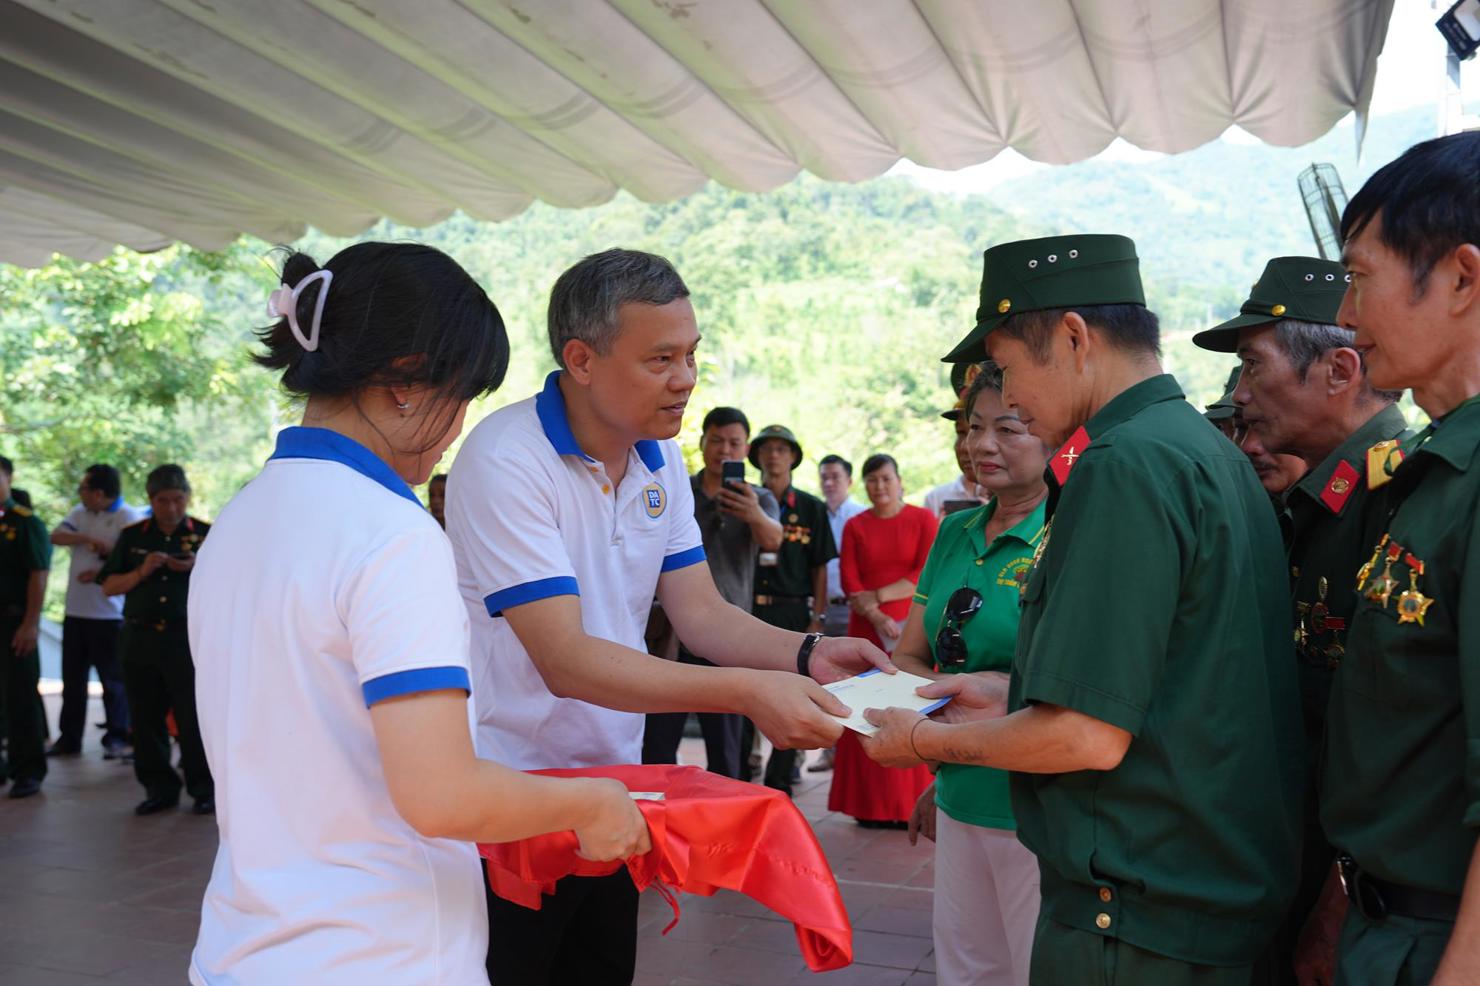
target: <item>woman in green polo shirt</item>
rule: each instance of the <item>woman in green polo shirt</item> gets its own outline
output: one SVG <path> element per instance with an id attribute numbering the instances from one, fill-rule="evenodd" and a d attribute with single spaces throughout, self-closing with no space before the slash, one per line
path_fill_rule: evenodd
<path id="1" fill-rule="evenodd" d="M 963 412 L 969 419 L 967 449 L 978 485 L 992 493 L 992 501 L 977 509 L 949 514 L 942 520 L 893 659 L 900 669 L 935 678 L 945 674 L 1010 671 L 1017 633 L 1020 588 L 1043 532 L 1047 488 L 1043 477 L 1048 451 L 1002 402 L 1000 370 L 986 362 L 966 393 Z M 1016 838 L 1005 771 L 945 763 L 919 801 L 911 821 L 911 838 L 920 830 L 937 843 L 933 924 L 937 972 L 940 982 L 952 986 L 1021 986 L 1028 982 L 1029 960 L 1039 906 L 1039 879 L 1036 859 Z"/>

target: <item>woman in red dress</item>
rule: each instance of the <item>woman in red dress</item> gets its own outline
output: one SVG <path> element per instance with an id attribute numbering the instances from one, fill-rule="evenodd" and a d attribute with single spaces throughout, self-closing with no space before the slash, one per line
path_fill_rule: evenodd
<path id="1" fill-rule="evenodd" d="M 887 454 L 874 454 L 863 465 L 863 477 L 871 508 L 850 519 L 844 526 L 840 560 L 841 584 L 850 601 L 849 635 L 866 639 L 891 652 L 898 639 L 919 577 L 936 534 L 938 519 L 928 510 L 903 503 L 903 489 L 895 460 Z M 929 785 L 932 776 L 924 766 L 904 769 L 880 767 L 866 756 L 853 733 L 845 730 L 837 745 L 828 808 L 851 815 L 866 827 L 905 827 L 920 793 Z"/>

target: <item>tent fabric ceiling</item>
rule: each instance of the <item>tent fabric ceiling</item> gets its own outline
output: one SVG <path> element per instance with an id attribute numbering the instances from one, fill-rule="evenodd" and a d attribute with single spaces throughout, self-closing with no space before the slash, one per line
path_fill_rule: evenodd
<path id="1" fill-rule="evenodd" d="M 420 227 L 459 211 L 487 221 L 509 218 L 538 200 L 565 207 L 596 206 L 623 188 L 644 201 L 665 201 L 693 192 L 711 179 L 747 192 L 773 189 L 804 171 L 852 182 L 881 174 L 901 158 L 942 170 L 981 163 L 1008 146 L 1039 162 L 1066 163 L 1092 156 L 1118 136 L 1142 148 L 1171 153 L 1195 148 L 1236 125 L 1270 144 L 1297 145 L 1317 138 L 1349 112 L 1366 110 L 1393 0 L 648 0 L 0 0 L 0 261 L 35 266 L 56 252 L 94 260 L 118 244 L 145 251 L 179 240 L 211 250 L 244 231 L 274 242 L 294 241 L 308 224 L 336 235 L 356 235 L 382 216 Z"/>

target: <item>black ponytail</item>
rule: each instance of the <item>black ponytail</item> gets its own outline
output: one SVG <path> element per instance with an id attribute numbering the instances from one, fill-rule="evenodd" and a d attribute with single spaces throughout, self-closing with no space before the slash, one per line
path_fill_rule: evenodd
<path id="1" fill-rule="evenodd" d="M 509 361 L 509 343 L 501 315 L 480 286 L 454 261 L 441 251 L 421 245 L 365 242 L 341 250 L 324 266 L 334 277 L 327 286 L 322 279 L 307 286 L 297 300 L 295 315 L 303 335 L 310 336 L 314 310 L 321 293 L 327 290 L 316 351 L 308 351 L 290 329 L 286 316 L 256 333 L 264 348 L 252 356 L 259 365 L 281 372 L 284 389 L 303 397 L 354 397 L 369 386 L 429 386 L 440 399 L 463 401 L 492 391 L 501 384 Z M 293 252 L 283 264 L 281 282 L 291 289 L 321 268 L 309 255 Z"/>

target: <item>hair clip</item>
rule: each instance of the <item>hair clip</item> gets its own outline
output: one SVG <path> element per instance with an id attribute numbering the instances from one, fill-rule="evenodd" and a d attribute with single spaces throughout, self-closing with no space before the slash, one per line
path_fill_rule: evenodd
<path id="1" fill-rule="evenodd" d="M 270 294 L 267 304 L 267 311 L 269 316 L 287 319 L 289 328 L 294 337 L 307 352 L 315 352 L 318 348 L 322 315 L 333 274 L 329 269 L 321 269 L 306 276 L 295 286 L 291 288 L 284 284 Z M 298 301 L 304 290 L 312 283 L 320 280 L 324 281 L 316 301 L 308 336 L 304 334 L 297 320 Z"/>

